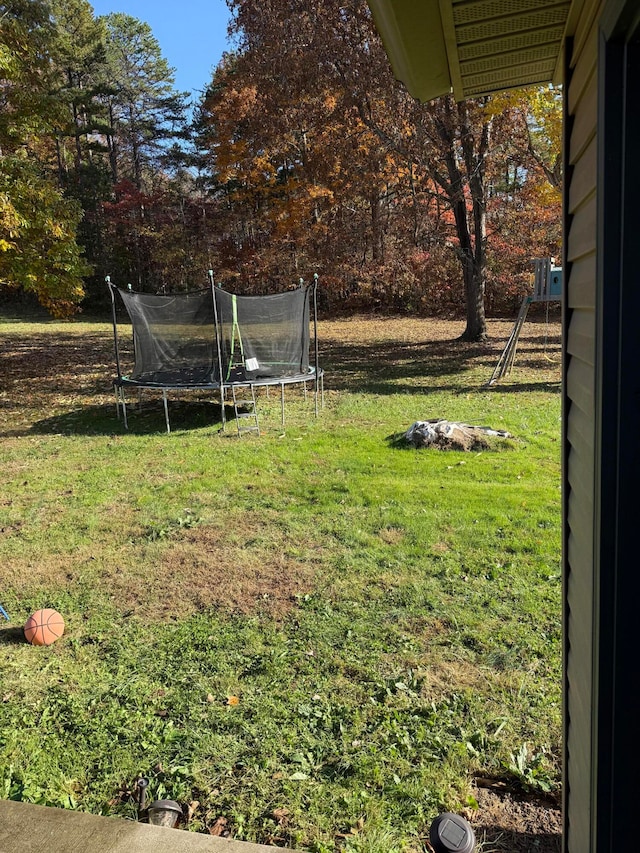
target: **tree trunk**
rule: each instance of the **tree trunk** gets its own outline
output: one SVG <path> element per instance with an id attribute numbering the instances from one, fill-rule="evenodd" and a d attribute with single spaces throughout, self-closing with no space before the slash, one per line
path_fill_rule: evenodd
<path id="1" fill-rule="evenodd" d="M 118 152 L 115 132 L 112 132 L 107 135 L 107 142 L 109 154 L 109 160 L 112 178 L 112 182 L 114 185 L 118 183 Z M 112 100 L 109 101 L 109 119 L 110 129 L 114 131 L 114 113 Z"/>
<path id="2" fill-rule="evenodd" d="M 370 197 L 371 222 L 372 242 L 372 255 L 374 262 L 384 263 L 384 231 L 382 219 L 381 203 L 381 199 L 378 192 L 373 192 Z"/>
<path id="3" fill-rule="evenodd" d="M 435 126 L 442 145 L 442 153 L 447 172 L 446 177 L 435 168 L 433 172 L 434 179 L 445 192 L 452 206 L 458 243 L 457 254 L 462 266 L 467 326 L 459 339 L 466 341 L 483 341 L 487 339 L 484 299 L 486 276 L 486 237 L 485 162 L 489 144 L 490 120 L 485 120 L 482 124 L 478 139 L 474 137 L 466 101 L 455 105 L 450 97 L 442 101 L 442 112 L 435 115 Z M 471 200 L 471 210 L 468 209 L 466 187 Z"/>
<path id="4" fill-rule="evenodd" d="M 445 157 L 449 174 L 454 179 L 450 185 L 450 197 L 452 203 L 457 236 L 459 245 L 456 252 L 462 267 L 467 325 L 460 339 L 466 341 L 481 341 L 487 339 L 484 305 L 484 298 L 486 275 L 486 262 L 485 241 L 476 230 L 474 234 L 471 232 L 462 175 L 457 165 L 453 151 Z M 484 222 L 483 217 L 473 218 L 476 229 Z"/>
<path id="5" fill-rule="evenodd" d="M 476 342 L 487 340 L 484 299 L 486 268 L 486 261 L 483 253 L 479 267 L 472 255 L 465 256 L 462 260 L 466 311 L 466 327 L 459 340 Z"/>
<path id="6" fill-rule="evenodd" d="M 142 176 L 140 152 L 136 117 L 134 109 L 134 105 L 130 102 L 129 107 L 129 129 L 131 146 L 134 184 L 140 192 L 142 189 Z"/>
<path id="7" fill-rule="evenodd" d="M 474 239 L 473 266 L 469 274 L 465 274 L 465 291 L 467 311 L 467 326 L 462 336 L 462 340 L 479 341 L 487 339 L 484 299 L 487 273 L 486 250 L 487 237 L 486 228 L 486 190 L 485 186 L 486 168 L 486 159 L 489 147 L 491 126 L 490 119 L 485 118 L 482 123 L 476 140 L 470 128 L 468 111 L 466 102 L 460 102 L 458 106 L 462 135 L 462 147 L 472 203 L 472 215 Z"/>

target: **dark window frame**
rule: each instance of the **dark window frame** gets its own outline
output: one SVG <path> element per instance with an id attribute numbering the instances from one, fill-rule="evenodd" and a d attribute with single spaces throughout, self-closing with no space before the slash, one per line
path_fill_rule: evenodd
<path id="1" fill-rule="evenodd" d="M 634 701 L 640 693 L 640 667 L 634 633 L 640 621 L 640 561 L 638 557 L 639 516 L 636 509 L 640 477 L 640 267 L 638 256 L 640 241 L 640 11 L 637 0 L 612 0 L 605 7 L 600 25 L 598 99 L 597 258 L 596 317 L 594 537 L 594 611 L 592 615 L 594 633 L 591 815 L 593 852 L 610 853 L 638 848 L 638 832 L 635 822 L 637 765 L 635 745 L 640 715 Z"/>

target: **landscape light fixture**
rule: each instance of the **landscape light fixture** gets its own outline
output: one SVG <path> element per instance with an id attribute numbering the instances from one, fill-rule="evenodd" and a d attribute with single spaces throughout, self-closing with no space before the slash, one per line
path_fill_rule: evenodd
<path id="1" fill-rule="evenodd" d="M 475 835 L 472 827 L 466 820 L 458 815 L 450 813 L 441 813 L 433 822 L 430 828 L 429 841 L 435 853 L 473 853 L 475 846 Z"/>
<path id="2" fill-rule="evenodd" d="M 150 824 L 167 828 L 172 828 L 176 826 L 179 818 L 182 814 L 182 810 L 179 804 L 172 800 L 163 799 L 152 802 L 147 809 L 148 819 Z"/>
<path id="3" fill-rule="evenodd" d="M 146 793 L 149 782 L 145 777 L 139 779 L 137 783 L 138 791 L 138 814 L 139 818 L 146 815 L 149 824 L 167 828 L 173 828 L 177 823 L 179 818 L 182 814 L 182 810 L 179 804 L 172 800 L 163 799 L 154 801 L 146 808 Z"/>

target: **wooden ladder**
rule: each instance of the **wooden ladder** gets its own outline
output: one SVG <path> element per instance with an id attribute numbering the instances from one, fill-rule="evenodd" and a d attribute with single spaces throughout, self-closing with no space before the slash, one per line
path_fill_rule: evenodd
<path id="1" fill-rule="evenodd" d="M 530 305 L 533 299 L 530 295 L 523 298 L 519 313 L 509 338 L 487 385 L 493 385 L 506 374 L 510 373 L 515 359 L 519 339 Z"/>

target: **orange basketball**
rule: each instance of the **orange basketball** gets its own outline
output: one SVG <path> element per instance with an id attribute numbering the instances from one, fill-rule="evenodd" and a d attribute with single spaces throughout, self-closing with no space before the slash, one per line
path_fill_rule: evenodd
<path id="1" fill-rule="evenodd" d="M 26 640 L 31 644 L 40 646 L 45 645 L 50 645 L 63 634 L 65 625 L 63 618 L 60 613 L 53 609 L 47 608 L 45 609 L 40 609 L 30 616 L 24 626 L 24 632 Z"/>

